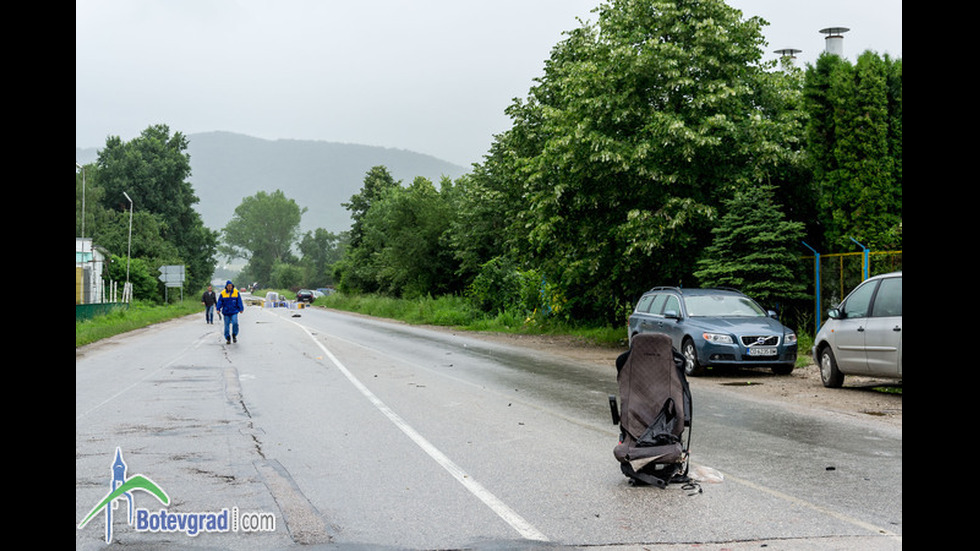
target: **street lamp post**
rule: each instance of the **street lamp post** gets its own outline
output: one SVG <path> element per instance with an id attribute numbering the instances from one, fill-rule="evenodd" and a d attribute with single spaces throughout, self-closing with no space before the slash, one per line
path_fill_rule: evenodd
<path id="1" fill-rule="evenodd" d="M 128 195 L 124 190 L 123 194 L 130 204 L 129 236 L 128 237 L 127 262 L 126 285 L 125 289 L 129 289 L 130 264 L 132 234 L 133 205 L 133 201 Z"/>
<path id="2" fill-rule="evenodd" d="M 84 244 L 85 222 L 85 197 L 86 183 L 85 170 L 84 166 L 80 164 L 76 160 L 76 167 L 81 170 L 82 177 L 83 183 L 82 196 L 81 229 L 81 236 Z"/>
<path id="3" fill-rule="evenodd" d="M 85 201 L 86 179 L 84 166 L 76 161 L 76 167 L 81 170 L 83 187 L 82 188 L 81 228 L 81 262 L 80 262 L 82 270 L 81 299 L 84 304 L 86 293 L 84 272 L 85 270 L 85 253 L 84 249 L 85 218 Z"/>

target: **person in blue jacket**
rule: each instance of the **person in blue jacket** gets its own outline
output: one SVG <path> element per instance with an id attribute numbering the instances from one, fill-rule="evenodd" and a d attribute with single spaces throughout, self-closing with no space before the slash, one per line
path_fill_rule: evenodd
<path id="1" fill-rule="evenodd" d="M 233 282 L 229 280 L 217 298 L 217 302 L 216 306 L 224 321 L 224 335 L 226 339 L 226 344 L 230 344 L 232 341 L 237 342 L 237 336 L 239 332 L 239 326 L 238 315 L 244 311 L 244 305 L 238 290 L 234 286 Z"/>

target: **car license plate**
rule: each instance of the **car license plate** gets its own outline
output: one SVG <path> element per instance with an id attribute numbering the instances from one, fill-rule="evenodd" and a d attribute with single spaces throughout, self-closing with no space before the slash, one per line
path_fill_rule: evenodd
<path id="1" fill-rule="evenodd" d="M 777 353 L 777 347 L 753 347 L 748 349 L 748 356 L 775 356 Z"/>

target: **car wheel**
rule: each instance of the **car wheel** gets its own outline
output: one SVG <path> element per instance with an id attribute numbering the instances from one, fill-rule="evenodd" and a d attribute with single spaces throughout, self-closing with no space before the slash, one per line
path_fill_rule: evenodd
<path id="1" fill-rule="evenodd" d="M 780 365 L 778 366 L 772 366 L 771 369 L 772 372 L 777 375 L 787 375 L 791 374 L 794 369 L 795 365 Z"/>
<path id="2" fill-rule="evenodd" d="M 693 341 L 689 339 L 685 339 L 682 345 L 682 353 L 685 359 L 684 367 L 685 373 L 689 376 L 699 376 L 704 374 L 705 368 L 699 363 L 695 346 Z"/>
<path id="3" fill-rule="evenodd" d="M 820 372 L 823 385 L 829 388 L 838 388 L 842 386 L 844 377 L 843 373 L 840 372 L 832 351 L 829 346 L 825 346 L 821 351 L 819 356 L 820 362 Z"/>

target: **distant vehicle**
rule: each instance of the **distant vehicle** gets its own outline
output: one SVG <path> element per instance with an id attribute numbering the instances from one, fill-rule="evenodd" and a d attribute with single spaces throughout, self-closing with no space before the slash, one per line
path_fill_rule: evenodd
<path id="1" fill-rule="evenodd" d="M 296 292 L 296 300 L 299 302 L 303 302 L 311 304 L 313 303 L 316 297 L 314 296 L 313 291 L 306 289 L 302 289 Z"/>
<path id="2" fill-rule="evenodd" d="M 336 290 L 332 288 L 318 288 L 315 290 L 321 293 L 325 296 L 333 294 Z"/>
<path id="3" fill-rule="evenodd" d="M 640 333 L 657 332 L 670 336 L 674 347 L 685 356 L 685 370 L 689 376 L 702 375 L 708 367 L 769 367 L 775 374 L 785 375 L 791 373 L 795 365 L 797 353 L 797 334 L 777 321 L 775 312 L 768 312 L 743 293 L 728 289 L 703 289 L 668 287 L 655 287 L 642 296 L 628 322 L 629 339 Z"/>
<path id="4" fill-rule="evenodd" d="M 840 305 L 828 312 L 828 319 L 817 333 L 811 352 L 815 361 L 820 368 L 822 382 L 825 387 L 837 388 L 842 386 L 846 374 L 898 379 L 902 379 L 902 271 L 870 277 L 852 290 Z"/>

